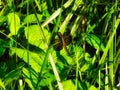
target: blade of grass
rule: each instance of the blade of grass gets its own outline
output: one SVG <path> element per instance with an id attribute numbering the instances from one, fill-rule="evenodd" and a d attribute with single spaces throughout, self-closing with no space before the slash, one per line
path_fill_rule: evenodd
<path id="1" fill-rule="evenodd" d="M 109 74 L 110 74 L 110 82 L 111 82 L 111 87 L 110 87 L 113 90 L 113 86 L 114 86 L 114 68 L 113 68 L 114 67 L 114 58 L 113 58 L 114 52 L 113 49 L 114 49 L 114 43 L 116 43 L 116 42 L 114 42 L 114 38 L 113 41 L 111 43 L 110 51 L 109 51 L 109 67 L 111 68 L 109 69 Z M 112 24 L 112 31 L 114 31 L 115 28 L 116 16 L 117 14 L 116 14 L 116 11 L 117 11 L 117 0 L 115 1 L 115 11 L 113 15 L 113 24 Z M 116 35 L 116 33 L 115 34 Z M 115 44 L 116 45 L 116 44 Z M 116 47 L 116 46 L 115 47 Z"/>
<path id="2" fill-rule="evenodd" d="M 58 84 L 59 89 L 62 90 L 63 90 L 63 89 L 62 85 L 60 81 L 61 81 L 58 73 L 56 67 L 52 56 L 50 52 L 48 52 L 48 56 L 50 60 L 50 63 L 52 67 L 54 74 Z M 41 24 L 39 21 L 38 16 L 37 18 L 37 14 L 35 10 L 34 6 L 32 6 L 35 12 L 36 13 L 34 13 L 39 27 L 40 31 L 40 33 L 42 37 L 46 50 L 48 50 L 49 49 L 46 38 L 44 34 L 42 29 Z M 45 59 L 46 61 L 44 62 L 47 62 L 47 56 Z M 39 87 L 37 84 L 37 89 Z"/>
<path id="3" fill-rule="evenodd" d="M 69 33 L 73 36 L 79 26 L 81 19 L 80 21 L 81 16 L 79 14 L 78 17 L 77 17 L 73 26 L 71 30 L 71 33 Z"/>
<path id="4" fill-rule="evenodd" d="M 116 32 L 116 30 L 120 22 L 120 13 L 115 23 L 115 28 L 111 35 L 111 36 L 108 41 L 107 45 L 103 54 L 99 62 L 99 65 L 102 65 L 103 64 L 104 66 L 105 60 L 106 55 L 107 57 L 107 53 L 109 49 L 114 36 Z"/>
<path id="5" fill-rule="evenodd" d="M 101 75 L 100 76 L 101 72 L 99 69 L 99 90 L 100 90 L 101 86 L 100 84 L 101 80 L 101 77 L 100 79 Z"/>
<path id="6" fill-rule="evenodd" d="M 76 10 L 80 5 L 80 4 L 84 3 L 80 0 L 75 0 L 74 4 L 70 12 L 70 14 L 69 12 L 66 18 L 62 24 L 59 30 L 62 34 L 63 34 L 70 20 L 74 14 L 74 13 Z"/>
<path id="7" fill-rule="evenodd" d="M 49 23 L 61 13 L 62 10 L 63 12 L 63 9 L 61 8 L 57 9 L 48 19 L 49 20 L 47 20 L 43 23 L 41 27 L 46 27 L 44 26 L 48 25 L 48 23 Z M 74 0 L 68 0 L 63 6 L 63 8 L 66 8 L 70 6 L 73 1 Z"/>
<path id="8" fill-rule="evenodd" d="M 109 63 L 106 63 L 105 66 L 105 73 L 106 71 L 105 76 L 105 90 L 109 90 L 109 85 L 108 82 L 109 84 L 108 73 L 108 65 L 107 64 Z"/>
<path id="9" fill-rule="evenodd" d="M 41 4 L 40 6 L 37 0 L 35 0 L 35 2 L 39 10 L 40 12 L 41 10 Z"/>
<path id="10" fill-rule="evenodd" d="M 120 62 L 120 49 L 118 49 L 116 55 L 114 59 L 114 74 L 116 74 L 118 66 L 119 66 Z"/>
<path id="11" fill-rule="evenodd" d="M 76 31 L 78 28 L 80 24 L 81 19 L 82 20 L 81 16 L 82 18 L 82 15 L 78 15 L 72 27 L 70 34 L 73 36 Z M 83 12 L 85 8 L 84 6 L 81 10 L 81 12 Z"/>
<path id="12" fill-rule="evenodd" d="M 111 85 L 111 87 L 112 85 L 111 90 L 113 90 L 113 75 L 114 77 L 113 72 L 113 61 L 114 63 L 113 59 L 114 61 L 113 55 L 114 51 L 113 53 L 114 45 L 113 47 L 114 38 L 111 42 L 111 45 L 109 49 L 109 72 Z M 114 30 L 115 20 L 114 20 L 113 21 L 112 28 L 112 32 Z M 113 20 L 114 18 L 114 17 L 113 15 Z"/>

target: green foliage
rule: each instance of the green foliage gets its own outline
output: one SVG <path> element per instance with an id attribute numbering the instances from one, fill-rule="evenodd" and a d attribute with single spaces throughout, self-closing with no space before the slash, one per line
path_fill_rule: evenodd
<path id="1" fill-rule="evenodd" d="M 10 13 L 6 16 L 8 16 L 8 21 L 7 19 L 8 23 L 8 24 L 11 36 L 12 35 L 17 35 L 18 33 L 18 31 L 20 27 L 20 19 L 17 14 L 13 13 Z"/>
<path id="2" fill-rule="evenodd" d="M 119 73 L 120 59 L 120 51 L 119 47 L 120 43 L 119 31 L 120 25 L 120 18 L 119 9 L 120 5 L 119 0 L 113 2 L 109 0 L 94 0 L 90 1 L 86 0 L 20 0 L 1 0 L 0 3 L 0 89 L 5 90 L 25 90 L 23 89 L 30 90 L 90 90 L 112 90 L 117 86 L 120 81 Z M 55 46 L 59 48 L 59 46 L 64 48 L 57 50 L 55 48 Z M 61 37 L 57 36 L 57 32 L 61 33 Z M 70 41 L 69 45 L 65 44 L 67 40 Z M 65 45 L 66 45 L 67 49 L 70 54 L 68 55 Z M 72 37 L 72 39 L 67 37 L 67 35 Z"/>
<path id="3" fill-rule="evenodd" d="M 31 15 L 26 16 L 23 23 L 27 24 L 28 23 L 37 23 L 36 20 L 36 18 L 34 14 L 29 14 Z M 42 19 L 42 15 L 41 14 L 37 14 L 37 16 L 40 22 Z"/>
<path id="4" fill-rule="evenodd" d="M 44 42 L 42 39 L 40 32 L 39 27 L 38 25 L 32 25 L 30 26 L 28 27 L 30 28 L 25 27 L 25 35 L 27 39 L 29 38 L 29 43 L 38 47 L 39 47 L 44 50 L 45 49 Z M 50 33 L 45 29 L 43 29 L 43 31 L 47 40 L 49 40 L 50 36 Z M 29 32 L 29 36 L 28 38 L 27 35 Z M 35 37 L 32 36 L 37 36 Z"/>
<path id="5" fill-rule="evenodd" d="M 92 86 L 87 90 L 98 90 L 96 87 Z"/>
<path id="6" fill-rule="evenodd" d="M 90 45 L 96 49 L 101 48 L 102 51 L 104 51 L 105 47 L 104 46 L 102 42 L 101 44 L 101 41 L 96 35 L 92 34 L 89 35 L 88 33 L 86 40 L 86 42 L 90 44 Z"/>
<path id="7" fill-rule="evenodd" d="M 29 56 L 29 64 L 29 66 L 30 64 L 32 68 L 37 72 L 39 72 L 41 64 L 42 64 L 44 56 L 44 54 L 42 53 L 37 54 L 33 52 L 28 51 L 24 49 L 16 48 L 11 48 L 12 53 L 16 53 L 18 57 L 25 61 L 27 64 L 28 62 L 28 61 L 27 61 Z M 27 56 L 28 52 L 29 54 L 30 55 L 27 57 Z"/>
<path id="8" fill-rule="evenodd" d="M 1 79 L 0 80 L 0 88 L 4 90 L 6 90 L 5 87 L 5 86 Z"/>
<path id="9" fill-rule="evenodd" d="M 0 58 L 5 52 L 6 46 L 7 48 L 9 44 L 10 43 L 1 39 L 0 40 Z"/>
<path id="10" fill-rule="evenodd" d="M 71 81 L 73 80 L 69 80 L 65 81 L 62 83 L 63 87 L 64 90 L 76 90 L 76 88 L 74 82 Z"/>

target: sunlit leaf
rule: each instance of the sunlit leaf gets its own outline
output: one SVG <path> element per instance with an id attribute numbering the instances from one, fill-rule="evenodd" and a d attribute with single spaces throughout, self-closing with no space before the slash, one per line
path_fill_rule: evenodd
<path id="1" fill-rule="evenodd" d="M 25 35 L 27 39 L 30 39 L 28 40 L 30 44 L 34 45 L 43 49 L 44 50 L 45 50 L 44 41 L 42 38 L 42 37 L 40 33 L 39 26 L 37 25 L 33 25 L 29 26 L 29 31 L 27 27 L 25 29 Z M 45 29 L 43 29 L 43 31 L 45 35 L 47 40 L 49 40 L 50 36 L 50 33 Z M 28 35 L 28 33 L 29 33 L 29 34 Z M 28 36 L 29 36 L 29 37 L 28 38 Z"/>
<path id="2" fill-rule="evenodd" d="M 62 81 L 63 89 L 66 90 L 76 90 L 76 86 L 74 81 L 72 80 L 67 80 L 63 82 Z"/>
<path id="3" fill-rule="evenodd" d="M 14 13 L 9 13 L 7 17 L 8 17 L 8 24 L 10 31 L 11 35 L 16 35 L 17 34 L 20 27 L 20 19 L 18 15 Z"/>
<path id="4" fill-rule="evenodd" d="M 73 62 L 73 60 L 67 53 L 63 48 L 60 52 L 61 52 L 61 56 L 58 57 L 60 61 L 65 62 L 67 62 L 65 63 L 71 65 Z M 67 61 L 62 61 L 65 60 Z M 64 59 L 63 60 L 63 58 L 64 58 Z"/>
<path id="5" fill-rule="evenodd" d="M 81 47 L 76 45 L 75 47 L 74 45 L 74 49 L 76 60 L 80 60 L 83 56 L 83 49 Z"/>
<path id="6" fill-rule="evenodd" d="M 26 78 L 25 81 L 31 89 L 31 90 L 35 90 L 35 88 L 34 88 L 30 79 Z"/>
<path id="7" fill-rule="evenodd" d="M 27 15 L 24 20 L 25 25 L 27 23 L 37 23 L 37 21 L 35 15 L 36 14 L 29 14 L 31 15 Z M 37 14 L 37 16 L 40 22 L 42 19 L 42 15 L 41 14 Z"/>
<path id="8" fill-rule="evenodd" d="M 38 80 L 38 77 L 36 76 L 36 72 L 34 72 L 34 70 L 30 68 L 26 69 L 28 68 L 23 68 L 23 76 L 25 79 L 25 81 L 29 86 L 32 90 L 36 90 L 35 89 L 34 85 L 36 85 Z"/>
<path id="9" fill-rule="evenodd" d="M 43 76 L 42 74 L 40 78 L 39 76 L 39 82 L 37 78 L 38 83 L 37 81 L 37 83 L 40 89 L 41 90 L 43 86 L 44 87 L 47 87 L 52 84 L 52 82 L 56 81 L 54 75 L 52 71 L 51 73 L 52 68 L 48 66 L 49 67 L 45 68 L 47 70 L 42 71 Z M 50 69 L 47 69 L 48 68 Z"/>
<path id="10" fill-rule="evenodd" d="M 23 68 L 23 76 L 25 79 L 25 81 L 29 86 L 32 90 L 36 90 L 35 87 L 35 86 L 38 82 L 38 77 L 38 73 L 35 72 L 34 69 L 33 69 L 29 67 L 25 68 Z M 45 74 L 41 77 L 40 76 L 39 78 L 41 78 L 39 83 L 39 88 L 41 89 L 43 87 L 47 86 L 51 84 L 51 82 L 55 80 L 55 78 L 53 74 L 54 73 L 46 72 L 42 72 Z"/>
<path id="11" fill-rule="evenodd" d="M 11 48 L 12 52 L 16 53 L 18 56 L 19 57 L 27 63 L 29 62 L 29 66 L 30 64 L 32 68 L 37 72 L 39 72 L 43 61 L 44 55 L 45 54 L 40 55 L 42 54 L 39 54 L 25 50 L 26 49 L 16 48 Z"/>
<path id="12" fill-rule="evenodd" d="M 91 86 L 88 90 L 98 90 L 95 86 Z"/>
<path id="13" fill-rule="evenodd" d="M 81 72 L 85 72 L 88 68 L 89 70 L 90 64 L 85 63 L 80 69 Z"/>
<path id="14" fill-rule="evenodd" d="M 0 80 L 0 89 L 5 90 L 6 90 L 4 83 L 4 81 L 3 83 L 1 78 Z"/>
<path id="15" fill-rule="evenodd" d="M 89 62 L 91 62 L 92 59 L 89 53 L 86 52 L 85 55 L 85 60 Z"/>

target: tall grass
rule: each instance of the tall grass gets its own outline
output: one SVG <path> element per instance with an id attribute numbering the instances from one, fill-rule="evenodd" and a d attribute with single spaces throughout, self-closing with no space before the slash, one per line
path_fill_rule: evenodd
<path id="1" fill-rule="evenodd" d="M 120 43 L 119 30 L 120 17 L 119 8 L 120 2 L 117 0 L 115 2 L 107 0 L 99 1 L 94 0 L 90 1 L 78 0 L 32 0 L 24 0 L 20 1 L 10 0 L 1 0 L 0 3 L 0 65 L 0 88 L 4 90 L 18 89 L 22 90 L 26 89 L 39 90 L 74 90 L 99 90 L 103 89 L 108 90 L 112 90 L 119 87 L 119 66 L 120 59 L 119 61 L 120 50 L 116 48 L 118 48 Z M 63 38 L 66 44 L 61 44 L 62 42 L 57 32 L 59 32 Z M 63 45 L 67 45 L 67 48 L 71 55 L 68 55 L 66 51 L 63 47 Z M 72 36 L 68 38 L 67 36 Z"/>

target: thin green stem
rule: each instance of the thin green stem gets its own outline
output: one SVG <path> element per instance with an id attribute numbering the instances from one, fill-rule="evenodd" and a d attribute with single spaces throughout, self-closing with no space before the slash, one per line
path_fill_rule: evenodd
<path id="1" fill-rule="evenodd" d="M 54 74 L 58 84 L 59 89 L 62 90 L 63 90 L 63 89 L 60 78 L 55 65 L 53 58 L 50 52 L 48 52 L 48 56 L 53 70 Z M 35 12 L 36 13 L 34 13 L 39 27 L 40 33 L 44 43 L 46 50 L 48 50 L 49 49 L 46 38 L 43 32 L 41 24 L 39 21 L 38 17 L 37 16 L 36 10 L 35 10 L 34 6 L 32 6 Z M 39 87 L 38 84 L 39 86 L 39 81 L 38 81 L 37 85 L 37 89 Z M 47 62 L 47 56 L 45 59 L 45 62 Z"/>
<path id="2" fill-rule="evenodd" d="M 109 90 L 109 86 L 108 82 L 109 84 L 108 73 L 108 66 L 106 62 L 105 67 L 105 73 L 106 71 L 105 76 L 105 90 Z"/>

